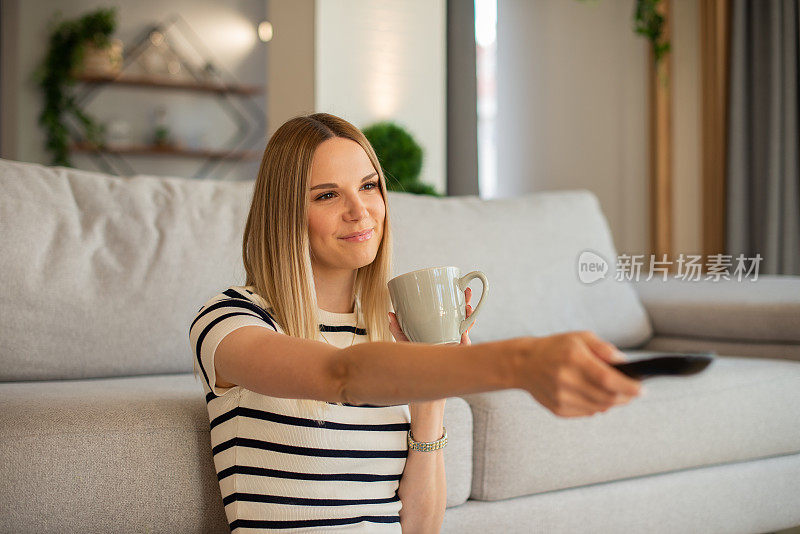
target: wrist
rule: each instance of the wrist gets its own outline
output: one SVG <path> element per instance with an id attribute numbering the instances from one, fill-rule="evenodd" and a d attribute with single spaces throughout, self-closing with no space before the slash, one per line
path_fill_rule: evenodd
<path id="1" fill-rule="evenodd" d="M 409 410 L 412 415 L 417 414 L 421 415 L 434 414 L 441 412 L 443 412 L 446 401 L 446 399 L 437 399 L 429 401 L 420 401 L 408 402 Z"/>
<path id="2" fill-rule="evenodd" d="M 500 352 L 505 356 L 502 360 L 501 381 L 504 385 L 504 389 L 517 389 L 526 387 L 519 381 L 523 375 L 524 364 L 532 350 L 532 344 L 535 338 L 531 337 L 525 337 L 521 338 L 516 338 L 505 341 L 508 345 L 506 350 Z"/>
<path id="3" fill-rule="evenodd" d="M 432 442 L 438 440 L 442 437 L 444 428 L 443 422 L 440 418 L 438 421 L 427 421 L 414 423 L 413 420 L 410 426 L 410 430 L 414 441 L 421 442 Z"/>
<path id="4" fill-rule="evenodd" d="M 421 403 L 415 403 L 426 405 L 422 407 L 417 405 L 416 409 L 410 409 L 411 420 L 410 425 L 410 429 L 414 440 L 427 442 L 436 441 L 442 437 L 443 429 L 444 399 L 440 401 L 432 401 Z"/>

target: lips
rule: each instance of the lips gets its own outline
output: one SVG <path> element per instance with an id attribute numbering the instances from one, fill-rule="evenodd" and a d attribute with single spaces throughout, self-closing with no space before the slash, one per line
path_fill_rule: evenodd
<path id="1" fill-rule="evenodd" d="M 342 237 L 342 239 L 347 239 L 362 236 L 372 231 L 373 230 L 372 228 L 368 228 L 359 232 L 356 232 Z"/>
<path id="2" fill-rule="evenodd" d="M 343 238 L 339 238 L 351 243 L 364 242 L 368 240 L 373 236 L 374 231 L 372 228 L 367 230 L 360 233 L 353 234 L 349 237 Z"/>

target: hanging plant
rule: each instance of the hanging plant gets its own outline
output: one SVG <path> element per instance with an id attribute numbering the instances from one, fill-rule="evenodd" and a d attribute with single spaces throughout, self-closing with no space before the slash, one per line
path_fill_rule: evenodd
<path id="1" fill-rule="evenodd" d="M 657 7 L 661 0 L 636 0 L 633 18 L 635 33 L 646 36 L 653 45 L 655 65 L 657 67 L 659 62 L 670 49 L 670 45 L 669 41 L 663 39 L 663 28 L 665 20 L 662 14 L 658 12 Z"/>
<path id="2" fill-rule="evenodd" d="M 651 41 L 654 52 L 654 61 L 657 68 L 661 59 L 670 49 L 670 45 L 669 41 L 664 40 L 662 36 L 665 20 L 662 14 L 658 12 L 657 7 L 661 0 L 637 0 L 636 3 L 634 17 L 634 31 L 637 33 L 646 37 Z"/>
<path id="3" fill-rule="evenodd" d="M 48 50 L 42 63 L 34 73 L 34 77 L 43 94 L 44 104 L 37 123 L 45 129 L 46 137 L 45 147 L 52 155 L 52 165 L 71 166 L 69 158 L 69 132 L 65 122 L 68 116 L 74 116 L 82 126 L 84 136 L 91 145 L 103 146 L 104 127 L 83 111 L 77 104 L 71 90 L 75 83 L 75 75 L 81 66 L 89 45 L 102 49 L 110 46 L 110 36 L 116 29 L 116 7 L 98 9 L 76 20 L 60 20 L 61 12 L 57 12 L 55 19 L 50 23 L 51 27 Z"/>

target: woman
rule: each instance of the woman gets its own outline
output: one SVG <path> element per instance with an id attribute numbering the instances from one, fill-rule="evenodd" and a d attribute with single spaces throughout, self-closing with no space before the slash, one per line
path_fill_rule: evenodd
<path id="1" fill-rule="evenodd" d="M 206 394 L 214 460 L 230 529 L 300 532 L 341 530 L 371 532 L 438 532 L 443 521 L 446 493 L 442 445 L 446 444 L 443 414 L 446 397 L 510 388 L 522 388 L 557 415 L 568 417 L 590 415 L 627 402 L 640 391 L 638 383 L 604 363 L 622 359 L 613 346 L 584 331 L 538 338 L 528 337 L 471 345 L 467 330 L 459 345 L 409 344 L 392 313 L 387 284 L 391 271 L 392 237 L 384 176 L 372 147 L 357 128 L 336 116 L 321 113 L 290 119 L 269 139 L 259 170 L 243 238 L 244 286 L 231 286 L 205 303 L 190 327 L 189 337 Z M 469 316 L 471 290 L 465 294 Z"/>

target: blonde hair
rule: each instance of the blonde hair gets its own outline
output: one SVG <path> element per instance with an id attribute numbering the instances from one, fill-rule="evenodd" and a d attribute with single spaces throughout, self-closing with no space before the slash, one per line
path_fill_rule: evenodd
<path id="1" fill-rule="evenodd" d="M 382 239 L 373 262 L 357 270 L 353 296 L 359 321 L 366 329 L 369 341 L 393 341 L 386 317 L 391 305 L 387 284 L 391 274 L 392 254 L 392 236 L 385 178 L 373 148 L 360 130 L 341 118 L 324 112 L 289 119 L 275 132 L 266 146 L 255 183 L 252 200 L 243 236 L 242 256 L 246 275 L 245 285 L 255 287 L 255 292 L 267 301 L 270 312 L 287 335 L 318 341 L 319 323 L 316 293 L 312 271 L 308 219 L 308 194 L 313 156 L 317 147 L 326 140 L 335 137 L 350 139 L 362 146 L 380 179 L 380 189 L 386 208 Z M 317 416 L 329 406 L 325 402 L 313 399 L 297 399 L 301 406 Z"/>

